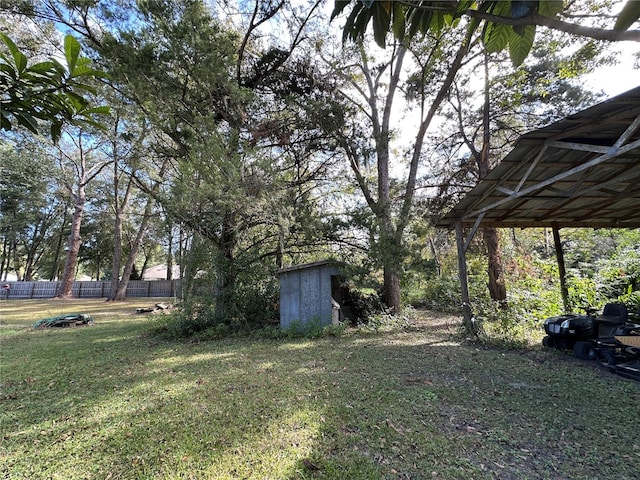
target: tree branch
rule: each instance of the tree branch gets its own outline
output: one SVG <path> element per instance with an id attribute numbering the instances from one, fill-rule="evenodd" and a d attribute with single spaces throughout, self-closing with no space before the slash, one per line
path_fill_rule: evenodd
<path id="1" fill-rule="evenodd" d="M 544 16 L 534 12 L 526 16 L 519 18 L 513 18 L 498 16 L 470 9 L 464 13 L 473 18 L 487 20 L 496 23 L 510 25 L 514 26 L 535 25 L 545 26 L 556 30 L 575 35 L 592 38 L 597 40 L 612 41 L 635 41 L 640 42 L 640 30 L 628 30 L 622 31 L 597 28 L 583 26 Z"/>

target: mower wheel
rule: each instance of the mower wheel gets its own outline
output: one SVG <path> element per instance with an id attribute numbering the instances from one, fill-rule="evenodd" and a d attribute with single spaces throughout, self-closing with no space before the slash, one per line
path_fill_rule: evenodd
<path id="1" fill-rule="evenodd" d="M 595 355 L 600 364 L 606 368 L 610 371 L 615 371 L 615 366 L 617 362 L 617 358 L 615 350 L 611 349 L 595 349 Z"/>
<path id="2" fill-rule="evenodd" d="M 549 336 L 547 334 L 542 340 L 542 344 L 544 347 L 551 348 L 555 347 L 555 343 L 553 339 Z"/>
<path id="3" fill-rule="evenodd" d="M 578 358 L 584 360 L 593 360 L 595 357 L 595 353 L 594 348 L 592 343 L 587 341 L 579 341 L 574 344 L 573 349 L 574 355 Z"/>

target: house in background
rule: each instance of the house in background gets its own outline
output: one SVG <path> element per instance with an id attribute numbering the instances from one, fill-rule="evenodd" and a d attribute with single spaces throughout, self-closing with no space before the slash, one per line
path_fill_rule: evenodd
<path id="1" fill-rule="evenodd" d="M 167 279 L 167 267 L 166 263 L 161 265 L 158 265 L 148 268 L 144 271 L 142 276 L 142 280 L 150 281 L 165 280 Z M 172 268 L 172 280 L 180 279 L 180 270 L 179 266 L 174 265 Z"/>

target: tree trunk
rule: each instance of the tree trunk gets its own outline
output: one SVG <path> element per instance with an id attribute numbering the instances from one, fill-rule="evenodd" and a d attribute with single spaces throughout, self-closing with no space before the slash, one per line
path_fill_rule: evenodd
<path id="1" fill-rule="evenodd" d="M 149 196 L 144 212 L 142 220 L 135 239 L 132 245 L 121 279 L 118 283 L 115 295 L 109 300 L 120 301 L 126 299 L 126 292 L 128 285 L 134 266 L 136 257 L 145 234 L 148 223 L 151 215 L 153 203 L 153 198 Z"/>
<path id="2" fill-rule="evenodd" d="M 401 312 L 401 299 L 400 276 L 395 265 L 385 265 L 384 270 L 384 296 L 383 301 L 390 309 L 392 314 L 397 314 Z"/>
<path id="3" fill-rule="evenodd" d="M 505 302 L 507 297 L 506 287 L 502 263 L 502 258 L 499 243 L 499 231 L 495 228 L 485 228 L 483 231 L 484 241 L 487 248 L 489 284 L 488 285 L 491 298 L 495 301 Z"/>
<path id="4" fill-rule="evenodd" d="M 437 249 L 433 238 L 429 238 L 429 244 L 433 259 L 435 264 L 436 270 L 438 276 L 441 276 L 442 272 L 442 268 Z"/>
<path id="5" fill-rule="evenodd" d="M 118 144 L 114 140 L 113 145 L 114 158 L 113 165 L 113 191 L 114 197 L 113 201 L 114 215 L 114 250 L 112 262 L 110 290 L 108 301 L 115 300 L 118 295 L 118 291 L 122 261 L 123 218 L 127 208 L 133 184 L 133 178 L 129 177 L 122 199 L 120 199 L 120 182 L 121 176 L 117 159 Z M 118 118 L 114 125 L 114 138 L 117 138 L 117 132 L 119 120 Z"/>
<path id="6" fill-rule="evenodd" d="M 166 280 L 170 281 L 173 280 L 173 226 L 170 221 L 167 228 L 168 232 L 168 243 L 166 261 L 167 268 L 166 273 Z"/>
<path id="7" fill-rule="evenodd" d="M 59 278 L 60 263 L 60 259 L 63 246 L 64 236 L 64 230 L 66 229 L 67 219 L 66 207 L 64 210 L 63 219 L 57 239 L 55 252 L 49 280 L 53 281 Z"/>
<path id="8" fill-rule="evenodd" d="M 15 237 L 12 241 L 12 246 L 11 250 L 13 258 L 13 263 L 16 274 L 18 281 L 24 281 L 24 276 L 21 272 L 20 260 L 18 255 L 18 251 L 17 244 Z"/>
<path id="9" fill-rule="evenodd" d="M 218 245 L 221 257 L 217 270 L 217 281 L 215 293 L 215 317 L 219 320 L 225 319 L 229 313 L 229 308 L 232 306 L 236 280 L 236 275 L 234 265 L 234 251 L 236 244 L 235 226 L 236 218 L 236 214 L 232 212 L 225 215 L 221 233 L 219 238 Z"/>
<path id="10" fill-rule="evenodd" d="M 8 273 L 9 263 L 9 258 L 7 254 L 9 247 L 9 242 L 7 237 L 5 236 L 3 240 L 3 245 L 2 252 L 0 256 L 0 280 L 6 283 L 6 278 Z M 6 261 L 6 266 L 4 265 Z"/>
<path id="11" fill-rule="evenodd" d="M 35 230 L 32 236 L 31 242 L 25 241 L 25 247 L 26 253 L 25 266 L 24 281 L 31 281 L 34 273 L 37 250 L 38 244 L 38 239 L 41 225 L 35 225 Z"/>
<path id="12" fill-rule="evenodd" d="M 56 298 L 72 298 L 72 289 L 76 271 L 78 255 L 81 242 L 80 229 L 84 212 L 86 197 L 85 188 L 80 186 L 74 198 L 74 211 L 72 219 L 71 232 L 67 241 L 67 251 L 62 280 Z"/>
<path id="13" fill-rule="evenodd" d="M 490 297 L 506 306 L 507 293 L 499 240 L 499 233 L 497 229 L 491 227 L 483 229 L 484 240 L 487 249 L 488 271 L 488 286 Z M 477 155 L 479 178 L 480 181 L 485 178 L 490 170 L 490 143 L 491 139 L 490 122 L 490 109 L 491 107 L 488 56 L 485 54 L 484 61 L 485 78 L 484 93 L 483 122 L 483 140 L 482 149 L 479 156 Z"/>
<path id="14" fill-rule="evenodd" d="M 117 295 L 118 287 L 120 280 L 120 272 L 122 260 L 122 211 L 116 207 L 115 215 L 114 230 L 114 252 L 112 261 L 110 291 L 108 300 L 115 300 Z"/>

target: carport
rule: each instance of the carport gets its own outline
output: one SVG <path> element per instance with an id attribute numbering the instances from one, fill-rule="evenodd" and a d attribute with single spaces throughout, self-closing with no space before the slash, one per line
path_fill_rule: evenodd
<path id="1" fill-rule="evenodd" d="M 466 251 L 479 227 L 486 226 L 505 228 L 550 227 L 553 233 L 558 260 L 563 296 L 566 305 L 565 269 L 559 233 L 561 227 L 604 228 L 640 228 L 640 86 L 627 92 L 584 110 L 546 127 L 532 131 L 520 137 L 511 152 L 451 210 L 437 222 L 437 226 L 455 229 L 465 325 L 470 329 L 471 313 L 466 262 Z"/>

